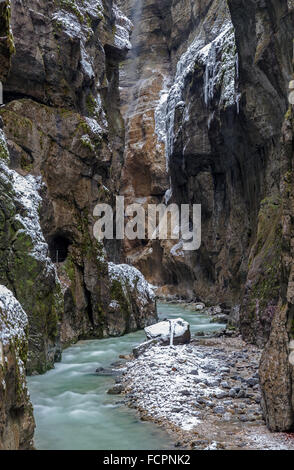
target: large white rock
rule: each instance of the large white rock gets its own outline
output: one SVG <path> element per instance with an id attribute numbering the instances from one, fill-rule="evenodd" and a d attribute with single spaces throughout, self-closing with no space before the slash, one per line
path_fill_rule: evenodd
<path id="1" fill-rule="evenodd" d="M 181 318 L 176 319 L 163 321 L 145 328 L 145 332 L 148 340 L 156 339 L 163 344 L 170 344 L 171 330 L 173 333 L 173 344 L 185 344 L 189 343 L 191 338 L 190 327 L 189 323 Z"/>

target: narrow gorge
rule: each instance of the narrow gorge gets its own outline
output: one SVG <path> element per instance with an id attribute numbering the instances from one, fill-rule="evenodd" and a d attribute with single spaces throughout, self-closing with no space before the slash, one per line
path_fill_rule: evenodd
<path id="1" fill-rule="evenodd" d="M 3 0 L 0 4 L 0 79 L 3 86 L 0 125 L 0 450 L 61 449 L 146 448 L 172 449 L 177 442 L 179 447 L 195 449 L 240 448 L 294 448 L 291 436 L 294 429 L 294 255 L 293 251 L 294 143 L 294 0 L 54 0 Z M 96 220 L 111 206 L 117 219 L 121 199 L 129 207 L 147 212 L 151 205 L 190 207 L 190 229 L 193 205 L 201 205 L 201 248 L 185 251 L 185 237 L 122 237 L 117 223 L 111 240 L 95 236 Z M 178 346 L 171 326 L 180 317 L 190 324 L 190 336 Z M 169 319 L 170 339 L 164 344 L 147 332 Z M 163 392 L 174 372 L 182 389 L 170 387 L 170 394 Z M 92 430 L 107 422 L 106 426 L 91 435 L 82 425 L 85 415 Z M 121 225 L 129 223 L 131 214 L 125 213 Z M 114 364 L 110 379 L 103 375 Z M 68 430 L 80 426 L 78 436 Z M 125 397 L 118 407 L 116 394 Z M 143 328 L 150 342 L 137 345 L 144 341 Z"/>

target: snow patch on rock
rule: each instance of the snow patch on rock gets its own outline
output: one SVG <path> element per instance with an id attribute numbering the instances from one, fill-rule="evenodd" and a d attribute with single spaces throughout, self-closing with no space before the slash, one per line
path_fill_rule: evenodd
<path id="1" fill-rule="evenodd" d="M 44 238 L 40 224 L 39 215 L 39 210 L 42 199 L 39 193 L 42 182 L 41 177 L 36 177 L 32 175 L 24 176 L 19 175 L 16 171 L 9 169 L 5 163 L 0 160 L 1 179 L 12 186 L 11 191 L 13 195 L 13 200 L 17 208 L 17 213 L 15 216 L 15 220 L 19 222 L 23 228 L 19 229 L 19 233 L 24 232 L 30 237 L 32 244 L 32 250 L 30 254 L 36 259 L 42 262 L 47 272 L 54 271 L 55 275 L 57 273 L 51 260 L 48 255 L 48 246 Z"/>
<path id="2" fill-rule="evenodd" d="M 9 152 L 4 132 L 1 128 L 0 131 L 0 159 L 5 161 L 9 161 Z"/>
<path id="3" fill-rule="evenodd" d="M 15 338 L 22 340 L 26 340 L 26 335 L 25 331 L 28 324 L 28 319 L 26 314 L 20 304 L 15 298 L 11 291 L 4 286 L 0 284 L 0 341 L 5 345 Z"/>
<path id="4" fill-rule="evenodd" d="M 165 342 L 170 340 L 172 334 L 174 340 L 183 338 L 183 339 L 187 337 L 187 332 L 189 337 L 191 337 L 189 333 L 190 329 L 189 323 L 180 318 L 160 322 L 154 325 L 149 326 L 145 328 L 145 332 L 148 340 L 153 339 L 158 339 Z"/>
<path id="5" fill-rule="evenodd" d="M 136 291 L 138 299 L 142 305 L 147 305 L 150 301 L 155 299 L 155 295 L 152 288 L 143 275 L 139 270 L 127 264 L 123 264 L 117 265 L 109 261 L 108 266 L 108 271 L 110 280 L 116 280 L 120 282 L 125 294 L 127 295 L 128 288 L 132 292 Z"/>
<path id="6" fill-rule="evenodd" d="M 172 247 L 170 251 L 171 255 L 175 257 L 184 257 L 185 255 L 185 253 L 183 249 L 184 244 L 183 240 L 180 240 L 177 244 Z"/>
<path id="7" fill-rule="evenodd" d="M 130 34 L 133 28 L 133 24 L 121 11 L 115 3 L 113 6 L 113 13 L 115 20 L 115 26 L 114 45 L 120 49 L 126 49 L 130 50 L 132 47 L 130 40 Z"/>

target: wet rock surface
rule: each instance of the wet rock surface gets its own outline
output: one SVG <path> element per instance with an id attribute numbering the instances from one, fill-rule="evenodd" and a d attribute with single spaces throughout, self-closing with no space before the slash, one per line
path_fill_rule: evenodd
<path id="1" fill-rule="evenodd" d="M 168 346 L 153 346 L 133 361 L 127 362 L 122 381 L 125 391 L 126 403 L 131 407 L 137 409 L 144 420 L 152 420 L 178 436 L 182 445 L 197 449 L 267 449 L 294 448 L 294 444 L 288 441 L 285 437 L 269 433 L 266 429 L 260 404 L 261 399 L 258 372 L 261 351 L 255 347 L 246 345 L 240 337 L 231 339 L 222 337 L 193 341 L 190 345 Z"/>

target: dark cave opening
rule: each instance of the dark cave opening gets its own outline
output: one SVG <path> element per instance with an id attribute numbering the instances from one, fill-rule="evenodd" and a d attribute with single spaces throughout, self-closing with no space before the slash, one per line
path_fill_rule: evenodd
<path id="1" fill-rule="evenodd" d="M 49 251 L 50 257 L 54 263 L 61 263 L 65 261 L 67 259 L 69 247 L 71 243 L 69 239 L 64 236 L 60 235 L 56 235 L 50 240 L 49 245 Z"/>

